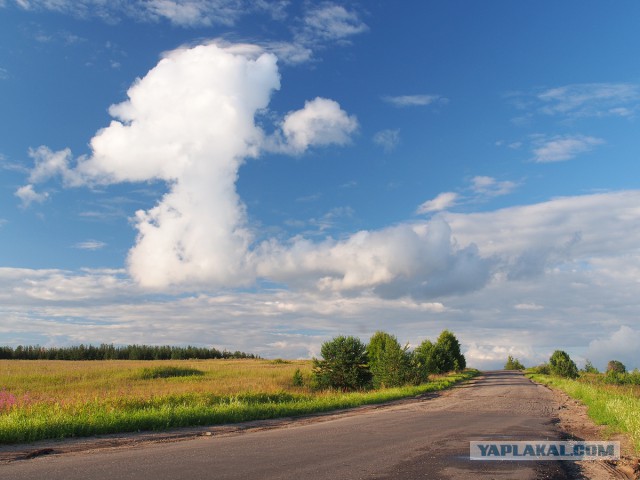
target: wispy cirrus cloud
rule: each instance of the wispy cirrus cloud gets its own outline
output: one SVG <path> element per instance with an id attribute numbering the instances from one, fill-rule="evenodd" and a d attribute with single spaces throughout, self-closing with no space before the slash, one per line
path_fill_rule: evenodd
<path id="1" fill-rule="evenodd" d="M 46 193 L 40 193 L 36 192 L 32 184 L 28 184 L 21 187 L 16 190 L 15 195 L 20 199 L 23 208 L 27 208 L 35 203 L 43 203 L 49 199 L 49 194 L 45 192 Z"/>
<path id="2" fill-rule="evenodd" d="M 53 11 L 83 19 L 98 18 L 108 23 L 117 23 L 124 19 L 147 23 L 167 22 L 176 27 L 193 28 L 216 26 L 230 27 L 246 16 L 266 16 L 275 21 L 291 25 L 292 40 L 280 39 L 251 39 L 276 55 L 282 63 L 297 64 L 313 61 L 315 53 L 330 44 L 349 44 L 351 37 L 366 32 L 369 28 L 355 8 L 347 8 L 337 3 L 327 1 L 317 4 L 306 4 L 301 15 L 297 17 L 290 17 L 288 0 L 125 0 L 106 1 L 101 0 L 13 0 L 18 7 L 27 11 Z M 63 40 L 67 44 L 83 40 L 65 32 L 53 34 L 39 31 L 32 35 L 41 42 L 49 42 L 55 39 Z M 118 62 L 112 62 L 114 69 Z"/>
<path id="3" fill-rule="evenodd" d="M 357 11 L 332 2 L 324 2 L 307 8 L 301 18 L 293 19 L 293 25 L 292 29 L 293 37 L 291 41 L 271 41 L 263 43 L 268 50 L 274 52 L 282 62 L 292 64 L 304 63 L 314 59 L 314 53 L 331 44 L 349 44 L 351 37 L 361 34 L 369 30 Z"/>
<path id="4" fill-rule="evenodd" d="M 553 136 L 537 135 L 533 137 L 533 161 L 537 163 L 543 163 L 558 162 L 570 160 L 581 154 L 592 151 L 596 147 L 605 143 L 603 139 L 595 137 L 582 135 L 559 135 Z"/>
<path id="5" fill-rule="evenodd" d="M 70 15 L 81 18 L 100 18 L 108 22 L 117 22 L 124 18 L 131 18 L 138 21 L 147 22 L 158 22 L 163 20 L 180 27 L 198 27 L 216 25 L 233 25 L 239 19 L 245 15 L 258 12 L 267 13 L 276 18 L 281 18 L 288 2 L 280 1 L 269 2 L 265 1 L 235 0 L 114 0 L 106 2 L 102 0 L 15 0 L 16 5 L 25 10 L 41 11 L 46 10 Z"/>
<path id="6" fill-rule="evenodd" d="M 419 214 L 423 214 L 437 212 L 445 210 L 454 206 L 459 198 L 459 194 L 452 192 L 445 192 L 441 193 L 434 198 L 425 202 L 418 206 L 416 213 Z"/>
<path id="7" fill-rule="evenodd" d="M 640 105 L 640 84 L 624 83 L 586 83 L 582 84 L 574 84 L 548 89 L 537 93 L 535 97 L 539 101 L 538 110 L 543 114 L 576 117 L 629 116 L 633 115 Z"/>
<path id="8" fill-rule="evenodd" d="M 397 147 L 400 142 L 400 129 L 386 129 L 377 132 L 373 135 L 373 143 L 379 146 L 386 152 L 391 152 Z"/>
<path id="9" fill-rule="evenodd" d="M 332 41 L 343 41 L 347 38 L 367 31 L 368 27 L 360 18 L 358 14 L 352 10 L 348 10 L 343 6 L 327 2 L 319 6 L 309 9 L 304 16 L 302 29 L 298 34 L 298 39 L 303 41 L 303 43 L 313 43 L 319 40 Z"/>
<path id="10" fill-rule="evenodd" d="M 640 83 L 611 82 L 601 83 L 581 83 L 565 85 L 526 92 L 511 92 L 506 96 L 517 109 L 527 112 L 524 116 L 515 119 L 516 123 L 530 121 L 533 116 L 538 115 L 550 116 L 565 120 L 573 120 L 583 118 L 606 117 L 632 117 L 640 108 Z"/>
<path id="11" fill-rule="evenodd" d="M 476 176 L 471 179 L 471 190 L 475 193 L 479 195 L 491 197 L 506 195 L 514 191 L 518 185 L 516 182 L 505 180 L 506 181 L 501 181 L 489 176 Z"/>
<path id="12" fill-rule="evenodd" d="M 419 205 L 416 211 L 417 214 L 424 214 L 444 211 L 461 204 L 466 204 L 482 202 L 494 197 L 511 194 L 520 184 L 507 180 L 499 180 L 493 177 L 487 176 L 475 176 L 469 180 L 468 184 L 465 188 L 461 189 L 461 193 L 453 192 L 445 192 L 441 193 L 434 198 Z"/>
<path id="13" fill-rule="evenodd" d="M 99 250 L 107 246 L 105 242 L 97 240 L 87 240 L 80 242 L 76 243 L 73 247 L 77 249 L 94 251 Z"/>
<path id="14" fill-rule="evenodd" d="M 449 100 L 441 95 L 429 94 L 413 94 L 415 95 L 382 96 L 382 100 L 396 107 L 428 106 L 434 104 L 446 104 Z"/>

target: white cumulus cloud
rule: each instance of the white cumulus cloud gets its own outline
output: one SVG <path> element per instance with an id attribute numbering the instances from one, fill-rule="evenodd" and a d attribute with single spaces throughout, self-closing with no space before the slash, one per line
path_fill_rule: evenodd
<path id="1" fill-rule="evenodd" d="M 302 238 L 295 238 L 285 245 L 273 241 L 264 243 L 259 251 L 258 275 L 287 283 L 293 286 L 313 287 L 319 291 L 340 292 L 348 291 L 359 292 L 371 290 L 383 298 L 397 298 L 407 296 L 422 299 L 462 293 L 480 288 L 489 280 L 491 269 L 491 260 L 483 259 L 473 243 L 462 248 L 453 241 L 449 225 L 439 217 L 421 226 L 400 225 L 375 231 L 359 231 L 343 241 L 327 240 L 318 244 Z"/>
<path id="2" fill-rule="evenodd" d="M 372 292 L 385 298 L 412 297 L 426 299 L 478 289 L 490 279 L 490 262 L 483 258 L 473 244 L 457 245 L 446 222 L 438 218 L 418 228 L 406 225 L 374 231 L 359 231 L 344 239 L 316 242 L 300 237 L 283 242 L 273 239 L 255 244 L 244 206 L 236 191 L 237 172 L 245 158 L 255 156 L 275 143 L 283 150 L 298 154 L 313 146 L 347 143 L 358 125 L 355 117 L 349 115 L 333 100 L 317 98 L 306 103 L 303 109 L 288 113 L 271 138 L 254 123 L 254 115 L 268 106 L 270 93 L 280 85 L 275 56 L 246 45 L 222 47 L 212 44 L 171 51 L 146 75 L 129 88 L 127 100 L 108 109 L 115 120 L 91 139 L 91 155 L 78 158 L 72 168 L 69 151 L 52 152 L 44 147 L 37 150 L 32 178 L 43 181 L 54 175 L 91 184 L 164 180 L 170 189 L 153 208 L 134 214 L 138 237 L 128 256 L 128 272 L 142 287 L 193 289 L 242 286 L 263 278 L 287 283 L 292 288 L 310 289 L 321 292 Z M 333 219 L 323 218 L 323 226 Z"/>
<path id="3" fill-rule="evenodd" d="M 335 101 L 319 97 L 311 101 L 306 102 L 304 108 L 290 113 L 286 115 L 281 128 L 286 143 L 282 146 L 285 150 L 289 149 L 296 153 L 302 153 L 311 146 L 320 146 L 333 144 L 342 145 L 346 144 L 350 141 L 351 135 L 358 129 L 358 123 L 355 116 L 349 116 Z"/>

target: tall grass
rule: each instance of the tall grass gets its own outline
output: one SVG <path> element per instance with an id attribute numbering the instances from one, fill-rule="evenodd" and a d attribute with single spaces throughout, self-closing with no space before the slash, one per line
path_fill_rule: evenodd
<path id="1" fill-rule="evenodd" d="M 473 371 L 439 377 L 423 385 L 362 392 L 315 392 L 307 387 L 293 386 L 293 376 L 297 369 L 304 380 L 308 380 L 312 363 L 303 361 L 275 362 L 260 360 L 207 360 L 190 362 L 142 362 L 27 362 L 7 361 L 0 364 L 0 400 L 4 399 L 5 407 L 0 406 L 0 443 L 20 443 L 43 439 L 72 437 L 237 422 L 307 414 L 382 402 L 442 389 L 475 375 Z"/>
<path id="2" fill-rule="evenodd" d="M 614 430 L 627 433 L 630 437 L 637 452 L 640 452 L 640 388 L 636 387 L 608 385 L 601 383 L 578 380 L 572 380 L 545 375 L 531 374 L 530 378 L 537 382 L 561 389 L 573 398 L 582 401 L 588 408 L 588 414 L 596 423 L 611 426 Z"/>

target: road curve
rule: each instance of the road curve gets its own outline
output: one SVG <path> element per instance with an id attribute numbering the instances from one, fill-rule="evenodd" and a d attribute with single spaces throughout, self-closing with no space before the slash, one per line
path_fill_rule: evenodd
<path id="1" fill-rule="evenodd" d="M 486 373 L 435 398 L 417 400 L 377 409 L 370 409 L 357 414 L 321 417 L 318 421 L 294 423 L 284 428 L 248 432 L 239 435 L 202 437 L 168 444 L 153 444 L 140 447 L 48 456 L 0 465 L 0 478 L 61 480 L 168 479 L 192 478 L 203 479 L 332 479 L 474 479 L 481 478 L 504 479 L 575 478 L 575 467 L 565 462 L 485 462 L 469 460 L 469 440 L 532 440 L 561 439 L 561 434 L 555 426 L 557 406 L 549 389 L 533 383 L 519 373 L 500 371 Z"/>

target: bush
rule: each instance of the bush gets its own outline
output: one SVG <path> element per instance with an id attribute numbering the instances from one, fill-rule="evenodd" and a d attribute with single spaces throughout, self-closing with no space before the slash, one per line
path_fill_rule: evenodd
<path id="1" fill-rule="evenodd" d="M 338 336 L 322 345 L 321 350 L 322 360 L 313 359 L 313 375 L 315 385 L 320 388 L 334 388 L 344 390 L 356 390 L 371 387 L 371 375 L 368 365 L 366 347 L 358 338 L 350 336 Z"/>
<path id="2" fill-rule="evenodd" d="M 528 372 L 535 374 L 546 375 L 550 375 L 551 373 L 550 366 L 546 363 L 544 363 L 537 366 L 533 367 L 528 370 Z"/>
<path id="3" fill-rule="evenodd" d="M 525 368 L 523 364 L 516 358 L 512 357 L 514 356 L 509 355 L 505 364 L 504 369 L 507 370 L 524 370 Z"/>
<path id="4" fill-rule="evenodd" d="M 292 362 L 290 361 L 279 358 L 277 358 L 273 360 L 272 359 L 271 363 L 277 365 L 285 364 L 289 364 Z"/>
<path id="5" fill-rule="evenodd" d="M 608 362 L 607 367 L 607 374 L 611 373 L 615 373 L 622 374 L 626 373 L 626 369 L 625 365 L 621 362 L 616 360 L 612 360 Z"/>
<path id="6" fill-rule="evenodd" d="M 293 375 L 293 386 L 300 387 L 304 386 L 304 380 L 301 372 L 300 369 L 296 369 L 296 370 Z"/>
<path id="7" fill-rule="evenodd" d="M 578 370 L 576 365 L 567 353 L 557 349 L 550 358 L 549 363 L 549 367 L 552 374 L 562 377 L 569 378 L 578 378 Z"/>
<path id="8" fill-rule="evenodd" d="M 138 373 L 137 377 L 145 380 L 149 379 L 166 378 L 179 377 L 200 376 L 205 375 L 203 371 L 192 368 L 185 367 L 165 366 L 160 367 L 144 368 Z"/>
<path id="9" fill-rule="evenodd" d="M 387 387 L 395 387 L 404 385 L 409 382 L 411 365 L 410 367 L 410 361 L 411 357 L 406 348 L 402 348 L 396 337 L 385 332 L 378 331 L 371 338 L 367 348 L 367 353 L 369 361 L 369 366 L 372 376 L 372 383 L 374 388 Z"/>

